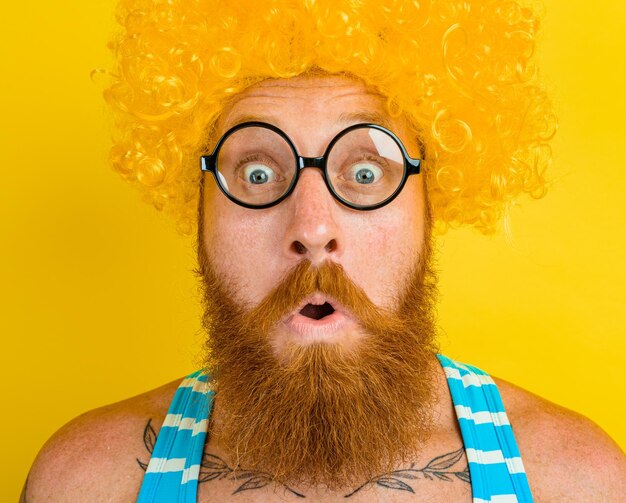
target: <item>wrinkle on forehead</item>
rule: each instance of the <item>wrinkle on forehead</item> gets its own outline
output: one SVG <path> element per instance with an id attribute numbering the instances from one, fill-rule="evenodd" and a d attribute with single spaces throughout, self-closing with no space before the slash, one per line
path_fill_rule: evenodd
<path id="1" fill-rule="evenodd" d="M 375 111 L 369 107 L 363 110 L 355 111 L 355 115 L 359 114 L 364 118 L 369 112 L 376 121 L 387 128 L 390 124 L 384 112 L 385 97 L 372 87 L 368 86 L 359 79 L 333 75 L 322 75 L 320 76 L 300 76 L 287 79 L 268 79 L 251 86 L 240 93 L 232 97 L 226 105 L 216 124 L 216 130 L 223 132 L 229 128 L 239 123 L 259 119 L 254 114 L 246 113 L 246 101 L 253 100 L 254 106 L 273 105 L 277 100 L 288 99 L 302 102 L 302 108 L 310 103 L 310 95 L 322 90 L 332 90 L 322 101 L 332 101 L 337 99 L 355 97 L 367 97 L 371 98 L 373 106 L 380 111 Z M 349 122 L 345 115 L 339 119 Z"/>
<path id="2" fill-rule="evenodd" d="M 305 88 L 314 87 L 325 88 L 323 87 L 350 86 L 358 86 L 367 89 L 368 93 L 381 95 L 371 86 L 366 85 L 362 80 L 356 77 L 345 75 L 316 74 L 302 75 L 290 78 L 269 78 L 259 82 L 247 89 L 257 88 L 288 87 L 292 88 L 297 87 Z"/>

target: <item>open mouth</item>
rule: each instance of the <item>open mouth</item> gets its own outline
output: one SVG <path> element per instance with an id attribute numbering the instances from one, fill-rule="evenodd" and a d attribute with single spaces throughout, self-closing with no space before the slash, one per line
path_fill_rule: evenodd
<path id="1" fill-rule="evenodd" d="M 358 335 L 357 327 L 358 323 L 346 308 L 333 298 L 320 292 L 316 292 L 303 300 L 284 321 L 286 327 L 288 331 L 286 337 L 296 336 L 298 343 L 305 345 L 320 342 L 345 343 Z"/>
<path id="2" fill-rule="evenodd" d="M 332 315 L 335 311 L 332 305 L 327 302 L 322 303 L 324 304 L 318 305 L 310 303 L 306 304 L 299 312 L 300 314 L 304 316 L 315 320 L 319 320 L 328 316 Z"/>

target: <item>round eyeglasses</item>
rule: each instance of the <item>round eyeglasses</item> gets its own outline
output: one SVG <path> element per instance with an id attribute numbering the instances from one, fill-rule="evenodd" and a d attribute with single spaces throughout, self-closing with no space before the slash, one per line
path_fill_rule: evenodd
<path id="1" fill-rule="evenodd" d="M 247 208 L 262 209 L 276 205 L 289 196 L 296 186 L 301 170 L 308 167 L 318 168 L 322 170 L 324 180 L 331 194 L 340 202 L 348 207 L 360 210 L 372 210 L 388 204 L 399 194 L 406 182 L 408 176 L 420 173 L 421 160 L 410 157 L 400 139 L 388 129 L 375 124 L 356 124 L 344 129 L 332 139 L 322 157 L 303 157 L 299 155 L 293 143 L 285 133 L 274 125 L 262 122 L 245 122 L 232 127 L 219 140 L 212 154 L 201 157 L 201 170 L 212 172 L 220 189 L 232 201 Z"/>

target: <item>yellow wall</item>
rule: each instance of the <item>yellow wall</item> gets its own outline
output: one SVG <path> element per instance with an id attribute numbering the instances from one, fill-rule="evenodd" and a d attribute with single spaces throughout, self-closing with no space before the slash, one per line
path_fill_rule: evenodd
<path id="1" fill-rule="evenodd" d="M 99 87 L 89 80 L 90 69 L 110 63 L 105 43 L 113 27 L 113 0 L 17 3 L 3 9 L 0 55 L 3 62 L 1 99 L 0 270 L 3 286 L 0 293 L 3 452 L 0 473 L 0 501 L 15 501 L 31 461 L 46 438 L 66 421 L 85 410 L 138 393 L 192 371 L 197 364 L 201 339 L 191 243 L 176 236 L 170 223 L 146 205 L 105 164 L 109 130 Z M 467 231 L 453 231 L 441 240 L 441 324 L 445 331 L 442 345 L 445 353 L 478 366 L 592 418 L 626 448 L 621 408 L 626 378 L 624 290 L 626 286 L 626 194 L 626 110 L 624 57 L 626 4 L 623 0 L 594 1 L 546 0 L 547 17 L 541 54 L 549 83 L 555 90 L 561 126 L 556 143 L 555 186 L 546 200 L 524 203 L 513 215 L 514 241 L 509 246 L 502 235 L 487 239 Z"/>

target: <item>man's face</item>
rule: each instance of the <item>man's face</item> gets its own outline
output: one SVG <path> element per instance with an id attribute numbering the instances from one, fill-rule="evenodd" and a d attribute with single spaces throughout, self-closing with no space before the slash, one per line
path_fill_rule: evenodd
<path id="1" fill-rule="evenodd" d="M 325 185 L 321 171 L 316 168 L 305 168 L 301 174 L 297 186 L 291 195 L 277 206 L 260 210 L 247 209 L 228 200 L 208 176 L 204 182 L 204 233 L 202 242 L 218 277 L 230 286 L 237 302 L 250 308 L 257 306 L 290 270 L 306 259 L 315 267 L 327 261 L 341 265 L 347 276 L 379 307 L 393 309 L 397 307 L 398 298 L 416 261 L 424 246 L 425 232 L 425 208 L 422 175 L 410 177 L 400 195 L 388 205 L 373 211 L 360 211 L 346 207 L 333 198 Z M 384 99 L 357 81 L 338 77 L 320 77 L 266 81 L 250 88 L 235 97 L 220 117 L 217 130 L 218 137 L 232 126 L 245 121 L 258 120 L 278 126 L 292 139 L 300 155 L 307 157 L 321 157 L 332 138 L 347 126 L 362 122 L 373 122 L 385 125 L 400 137 L 412 157 L 421 156 L 403 121 L 387 115 Z M 324 342 L 350 347 L 357 343 L 363 334 L 351 313 L 332 299 L 317 295 L 309 300 L 314 304 L 322 304 L 329 300 L 336 312 L 317 320 L 295 312 L 276 327 L 269 341 L 279 357 L 288 345 L 307 345 Z"/>
<path id="2" fill-rule="evenodd" d="M 433 385 L 435 277 L 429 262 L 429 228 L 425 226 L 424 197 L 420 177 L 411 177 L 401 194 L 387 206 L 367 212 L 347 208 L 332 198 L 318 169 L 305 168 L 293 193 L 279 205 L 261 210 L 246 209 L 230 201 L 206 178 L 199 248 L 199 271 L 204 293 L 204 325 L 208 333 L 206 363 L 217 385 L 211 438 L 238 467 L 259 469 L 284 482 L 339 488 L 392 469 L 399 460 L 406 460 L 419 449 L 428 430 Z M 317 78 L 266 82 L 237 95 L 218 123 L 218 136 L 237 123 L 254 120 L 275 124 L 288 134 L 303 157 L 320 156 L 336 133 L 357 122 L 377 122 L 399 135 L 414 158 L 418 155 L 402 123 L 387 116 L 382 99 L 362 85 L 343 78 Z M 313 306 L 326 302 L 332 305 L 331 310 Z"/>

